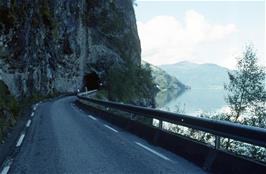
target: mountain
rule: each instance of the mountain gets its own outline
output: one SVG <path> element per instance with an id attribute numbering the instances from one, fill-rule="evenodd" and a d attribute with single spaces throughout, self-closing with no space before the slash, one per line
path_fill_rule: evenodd
<path id="1" fill-rule="evenodd" d="M 139 103 L 140 99 L 146 105 L 154 105 L 154 98 L 153 94 L 149 88 L 145 88 L 130 77 L 126 78 L 122 81 L 120 77 L 112 81 L 110 77 L 118 77 L 127 73 L 135 78 L 137 69 L 141 64 L 141 53 L 140 40 L 138 34 L 134 9 L 132 0 L 11 0 L 0 0 L 0 124 L 0 142 L 4 130 L 13 125 L 14 121 L 19 118 L 18 114 L 28 105 L 46 97 L 51 97 L 63 93 L 73 93 L 80 90 L 102 88 L 110 91 L 110 86 L 116 89 L 123 87 L 129 102 Z M 130 92 L 126 92 L 130 89 L 133 91 L 140 91 L 147 95 L 133 98 Z M 120 90 L 112 90 L 110 100 L 114 100 L 121 96 Z M 133 87 L 138 89 L 132 90 Z"/>
<path id="2" fill-rule="evenodd" d="M 95 83 L 91 79 L 98 79 L 103 83 L 107 78 L 108 70 L 114 66 L 126 69 L 128 65 L 124 62 L 129 62 L 134 66 L 138 66 L 141 64 L 140 47 L 140 41 L 138 36 L 135 15 L 132 0 L 72 0 L 68 1 L 64 0 L 15 0 L 13 1 L 5 0 L 0 2 L 0 79 L 8 88 L 12 94 L 18 97 L 25 96 L 30 96 L 34 93 L 45 95 L 52 94 L 58 92 L 64 93 L 77 91 L 77 89 L 85 88 L 87 84 Z"/>
<path id="3" fill-rule="evenodd" d="M 155 102 L 157 107 L 161 107 L 162 106 L 168 102 L 175 98 L 179 95 L 186 90 L 187 86 L 182 83 L 176 78 L 175 77 L 170 75 L 166 72 L 160 68 L 156 66 L 150 64 L 144 61 L 142 61 L 142 64 L 150 67 L 152 76 L 155 84 L 156 84 L 158 90 L 157 94 L 155 98 Z"/>
<path id="4" fill-rule="evenodd" d="M 159 66 L 159 67 L 164 70 L 171 75 L 176 77 L 177 78 L 183 83 L 190 86 L 192 88 L 223 88 L 224 84 L 228 82 L 228 76 L 227 72 L 231 70 L 224 67 L 214 64 L 198 64 L 190 62 L 185 61 L 174 64 L 163 65 Z"/>

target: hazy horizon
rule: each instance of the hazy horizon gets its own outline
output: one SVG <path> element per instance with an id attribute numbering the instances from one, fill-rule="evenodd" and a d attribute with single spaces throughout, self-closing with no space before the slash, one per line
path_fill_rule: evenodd
<path id="1" fill-rule="evenodd" d="M 185 60 L 181 60 L 183 61 L 180 61 L 173 63 L 166 64 L 154 65 L 160 67 L 160 66 L 169 65 L 173 65 L 183 63 L 190 63 L 199 65 L 210 64 L 217 65 L 221 67 L 226 68 L 230 70 L 234 70 L 231 68 L 225 67 L 225 66 L 213 63 L 207 63 L 209 62 L 203 63 L 198 63 L 190 61 Z"/>
<path id="2" fill-rule="evenodd" d="M 202 64 L 208 63 L 215 64 L 231 69 L 235 69 L 236 61 L 236 57 L 240 57 L 248 44 L 252 44 L 257 54 L 260 64 L 265 65 L 265 2 L 261 1 L 237 2 L 222 1 L 214 2 L 206 1 L 202 2 L 196 1 L 142 1 L 138 0 L 135 9 L 139 34 L 142 48 L 142 59 L 154 65 L 173 64 L 183 61 Z"/>

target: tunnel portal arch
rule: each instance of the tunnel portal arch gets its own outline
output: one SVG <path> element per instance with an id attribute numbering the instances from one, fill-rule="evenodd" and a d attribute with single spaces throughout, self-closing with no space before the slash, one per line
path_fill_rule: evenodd
<path id="1" fill-rule="evenodd" d="M 83 79 L 83 86 L 86 91 L 86 89 L 88 90 L 92 90 L 99 89 L 100 85 L 100 79 L 98 75 L 94 72 L 89 73 L 85 74 L 84 78 Z"/>

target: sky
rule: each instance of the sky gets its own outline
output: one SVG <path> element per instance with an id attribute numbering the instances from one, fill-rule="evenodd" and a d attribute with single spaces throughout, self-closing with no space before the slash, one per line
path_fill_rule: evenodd
<path id="1" fill-rule="evenodd" d="M 137 20 L 138 32 L 140 37 L 142 49 L 142 59 L 154 65 L 171 64 L 183 61 L 188 61 L 196 63 L 214 63 L 231 69 L 235 69 L 236 61 L 236 57 L 241 57 L 244 50 L 247 45 L 252 45 L 256 52 L 260 64 L 265 65 L 265 5 L 264 1 L 218 1 L 214 2 L 206 1 L 152 1 L 136 0 L 135 12 Z"/>

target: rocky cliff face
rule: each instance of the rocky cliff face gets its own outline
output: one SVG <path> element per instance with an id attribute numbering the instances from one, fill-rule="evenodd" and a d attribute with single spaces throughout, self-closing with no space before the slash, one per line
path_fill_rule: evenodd
<path id="1" fill-rule="evenodd" d="M 5 0 L 1 2 L 0 15 L 0 79 L 6 84 L 13 95 L 19 96 L 30 95 L 35 92 L 45 95 L 56 91 L 63 92 L 72 92 L 85 86 L 84 77 L 91 73 L 96 73 L 100 80 L 104 81 L 109 68 L 113 66 L 126 66 L 126 62 L 130 62 L 140 66 L 140 44 L 137 32 L 136 22 L 131 0 L 12 0 L 14 1 Z"/>

